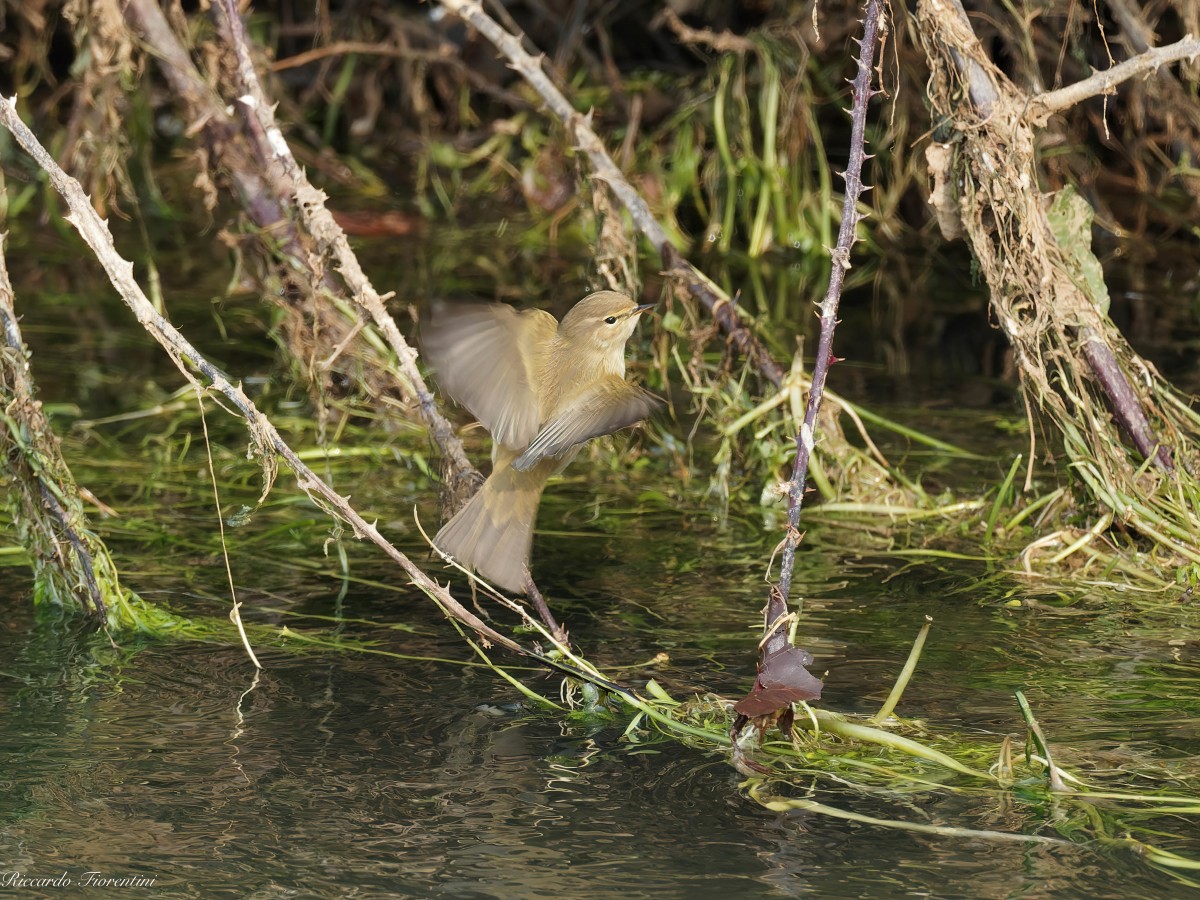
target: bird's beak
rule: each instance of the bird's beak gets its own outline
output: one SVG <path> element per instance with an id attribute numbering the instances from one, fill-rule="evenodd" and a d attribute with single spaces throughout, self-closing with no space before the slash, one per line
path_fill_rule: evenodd
<path id="1" fill-rule="evenodd" d="M 654 303 L 649 303 L 636 306 L 629 314 L 630 316 L 637 315 L 655 308 L 658 305 Z"/>

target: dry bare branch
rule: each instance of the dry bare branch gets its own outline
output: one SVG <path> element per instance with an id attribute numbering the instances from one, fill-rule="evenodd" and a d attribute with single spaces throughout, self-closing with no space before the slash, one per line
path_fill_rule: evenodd
<path id="1" fill-rule="evenodd" d="M 1028 110 L 1029 120 L 1036 125 L 1044 123 L 1048 117 L 1092 97 L 1111 92 L 1116 85 L 1133 78 L 1154 73 L 1165 65 L 1185 59 L 1192 60 L 1200 57 L 1200 40 L 1189 35 L 1178 42 L 1158 48 L 1151 48 L 1121 63 L 1060 89 L 1039 94 L 1031 99 Z"/>
<path id="2" fill-rule="evenodd" d="M 544 55 L 534 56 L 525 50 L 520 39 L 509 32 L 486 13 L 476 0 L 442 0 L 442 5 L 482 33 L 538 93 L 556 118 L 560 121 L 577 147 L 586 154 L 593 168 L 593 177 L 605 182 L 629 213 L 634 226 L 662 256 L 668 273 L 681 280 L 695 299 L 701 303 L 738 349 L 765 378 L 778 388 L 785 372 L 741 321 L 728 297 L 696 270 L 678 252 L 645 201 L 620 170 L 591 126 L 590 116 L 579 114 L 543 69 Z"/>
<path id="3" fill-rule="evenodd" d="M 784 734 L 791 734 L 792 703 L 819 698 L 823 684 L 806 669 L 813 661 L 810 653 L 792 645 L 788 630 L 793 617 L 787 609 L 797 547 L 800 541 L 799 521 L 827 374 L 834 361 L 832 349 L 842 288 L 861 217 L 856 206 L 863 190 L 862 169 L 866 159 L 865 136 L 875 49 L 879 35 L 887 32 L 882 0 L 868 0 L 863 18 L 863 29 L 855 76 L 852 82 L 851 137 L 844 179 L 846 187 L 837 244 L 831 250 L 832 264 L 827 292 L 821 304 L 818 350 L 804 417 L 796 438 L 796 455 L 788 493 L 788 518 L 785 532 L 779 583 L 769 589 L 755 685 L 749 694 L 734 706 L 739 717 L 732 728 L 735 736 L 748 720 L 778 717 Z"/>
<path id="4" fill-rule="evenodd" d="M 651 28 L 665 23 L 680 42 L 686 45 L 707 47 L 718 53 L 732 52 L 741 54 L 755 51 L 756 47 L 753 41 L 727 31 L 715 32 L 709 28 L 695 29 L 684 23 L 675 10 L 667 5 L 651 20 Z"/>
<path id="5" fill-rule="evenodd" d="M 324 204 L 325 194 L 312 186 L 296 161 L 274 118 L 274 107 L 265 96 L 253 64 L 243 23 L 234 0 L 222 0 L 217 5 L 221 12 L 226 35 L 236 56 L 238 71 L 246 94 L 238 102 L 265 136 L 264 152 L 269 153 L 267 173 L 277 194 L 290 199 L 320 251 L 333 259 L 354 300 L 367 314 L 383 335 L 398 361 L 401 373 L 407 380 L 406 391 L 417 399 L 421 416 L 435 441 L 449 459 L 453 479 L 478 480 L 478 472 L 466 457 L 462 444 L 450 423 L 442 414 L 417 365 L 417 353 L 406 341 L 377 291 L 363 271 L 341 228 L 335 221 Z"/>
<path id="6" fill-rule="evenodd" d="M 313 187 L 295 161 L 274 119 L 272 105 L 266 100 L 253 67 L 240 17 L 230 19 L 223 5 L 225 29 L 235 53 L 245 96 L 238 105 L 245 115 L 238 117 L 231 113 L 203 79 L 154 0 L 129 0 L 125 13 L 144 35 L 151 52 L 158 58 L 169 83 L 207 138 L 207 143 L 223 171 L 233 179 L 242 203 L 259 227 L 276 229 L 284 223 L 280 245 L 283 254 L 296 265 L 307 268 L 303 275 L 311 287 L 315 305 L 326 303 L 320 296 L 324 276 L 312 253 L 305 249 L 306 237 L 311 236 L 321 256 L 330 255 L 353 300 L 379 329 L 398 362 L 403 379 L 402 392 L 415 399 L 420 416 L 449 463 L 452 481 L 474 485 L 483 480 L 468 459 L 454 428 L 442 414 L 418 367 L 416 352 L 408 345 L 382 300 L 364 274 L 343 233 L 324 205 L 324 194 Z M 354 324 L 332 331 L 334 347 L 354 338 Z M 309 233 L 301 236 L 291 219 L 289 209 L 295 210 Z"/>

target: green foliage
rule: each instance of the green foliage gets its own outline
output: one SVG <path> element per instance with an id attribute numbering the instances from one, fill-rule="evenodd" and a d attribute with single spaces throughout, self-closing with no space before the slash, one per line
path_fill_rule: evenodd
<path id="1" fill-rule="evenodd" d="M 1091 250 L 1093 207 L 1072 187 L 1068 186 L 1057 192 L 1046 214 L 1057 242 L 1070 258 L 1077 285 L 1101 312 L 1107 316 L 1110 300 L 1102 266 Z"/>

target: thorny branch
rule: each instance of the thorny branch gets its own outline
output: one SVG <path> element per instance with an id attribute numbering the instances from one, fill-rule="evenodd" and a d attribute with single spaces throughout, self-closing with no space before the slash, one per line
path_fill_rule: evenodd
<path id="1" fill-rule="evenodd" d="M 478 473 L 467 458 L 461 442 L 450 423 L 442 414 L 417 365 L 417 353 L 405 340 L 381 298 L 363 271 L 343 232 L 324 205 L 325 194 L 314 188 L 296 161 L 274 118 L 274 106 L 268 102 L 255 71 L 244 26 L 235 0 L 221 0 L 222 29 L 236 56 L 238 71 L 247 94 L 239 100 L 247 115 L 259 125 L 270 149 L 268 173 L 280 193 L 292 198 L 302 219 L 321 250 L 332 257 L 355 302 L 365 311 L 383 334 L 396 357 L 411 394 L 417 398 L 421 415 L 438 445 L 450 460 L 453 479 L 478 479 Z"/>
<path id="2" fill-rule="evenodd" d="M 250 218 L 261 228 L 276 228 L 281 253 L 296 259 L 304 259 L 304 251 L 293 228 L 288 228 L 279 233 L 276 224 L 287 221 L 279 202 L 260 175 L 253 152 L 240 137 L 237 124 L 192 62 L 186 50 L 175 34 L 156 0 L 129 0 L 122 7 L 127 23 L 142 36 L 147 53 L 156 59 L 168 84 L 181 105 L 195 122 L 189 129 L 189 134 L 199 137 L 214 166 L 224 172 Z"/>
<path id="3" fill-rule="evenodd" d="M 828 289 L 820 307 L 820 328 L 817 351 L 805 416 L 797 436 L 797 451 L 788 492 L 788 518 L 783 546 L 780 581 L 769 590 L 756 681 L 751 692 L 734 706 L 738 716 L 732 729 L 735 739 L 749 719 L 761 723 L 776 719 L 785 735 L 791 731 L 793 702 L 818 698 L 823 684 L 805 668 L 813 662 L 810 653 L 792 645 L 787 632 L 792 619 L 788 612 L 788 599 L 793 575 L 796 549 L 801 537 L 799 522 L 806 486 L 810 454 L 814 446 L 816 424 L 829 367 L 838 360 L 831 353 L 841 292 L 859 222 L 858 201 L 865 188 L 861 178 L 863 163 L 868 157 L 864 149 L 868 104 L 874 93 L 871 88 L 872 66 L 878 34 L 886 28 L 881 0 L 867 0 L 856 71 L 852 84 L 851 133 L 847 166 L 844 174 L 845 192 L 837 245 L 831 249 L 832 263 Z M 735 752 L 735 757 L 753 769 L 753 764 Z"/>
<path id="4" fill-rule="evenodd" d="M 838 238 L 835 248 L 831 250 L 832 263 L 828 288 L 820 307 L 820 326 L 818 344 L 805 416 L 797 436 L 797 452 L 788 495 L 788 526 L 782 556 L 779 590 L 784 607 L 773 611 L 769 605 L 765 620 L 769 624 L 785 612 L 791 584 L 796 547 L 799 541 L 799 519 L 806 489 L 809 460 L 814 445 L 816 424 L 829 367 L 837 360 L 832 351 L 839 302 L 845 275 L 849 269 L 851 249 L 857 239 L 856 228 L 863 215 L 858 212 L 859 197 L 866 188 L 862 182 L 862 166 L 868 156 L 864 151 L 868 101 L 877 93 L 871 89 L 872 64 L 878 34 L 885 26 L 880 0 L 870 0 L 866 8 L 856 74 L 852 82 L 851 133 L 847 165 L 844 173 L 845 191 Z M 771 640 L 785 640 L 785 634 L 777 629 Z"/>
<path id="5" fill-rule="evenodd" d="M 236 57 L 244 94 L 239 103 L 241 120 L 229 113 L 197 71 L 154 0 L 130 0 L 125 14 L 145 35 L 152 52 L 156 55 L 171 86 L 208 136 L 208 145 L 221 156 L 222 168 L 234 182 L 244 205 L 260 228 L 274 228 L 285 222 L 281 251 L 293 264 L 307 267 L 307 277 L 317 286 L 323 280 L 304 248 L 286 209 L 294 208 L 322 253 L 332 257 L 353 301 L 370 317 L 396 356 L 406 392 L 417 400 L 418 410 L 433 439 L 449 461 L 452 480 L 480 481 L 480 475 L 470 462 L 453 427 L 441 413 L 418 368 L 415 351 L 408 345 L 382 300 L 362 270 L 343 233 L 324 206 L 324 194 L 312 187 L 294 158 L 274 120 L 273 107 L 265 97 L 251 61 L 244 26 L 234 4 L 220 3 L 219 23 Z"/>
<path id="6" fill-rule="evenodd" d="M 325 194 L 313 187 L 296 161 L 274 118 L 273 106 L 268 103 L 255 70 L 244 25 L 235 0 L 219 0 L 220 26 L 226 40 L 233 50 L 245 94 L 239 101 L 254 129 L 263 135 L 268 174 L 280 194 L 292 197 L 308 231 L 316 240 L 320 249 L 336 261 L 339 273 L 351 290 L 357 302 L 385 336 L 398 358 L 403 375 L 408 379 L 410 392 L 417 398 L 421 413 L 438 445 L 450 459 L 452 495 L 460 496 L 470 492 L 459 488 L 477 489 L 482 478 L 466 457 L 461 441 L 450 424 L 441 414 L 434 396 L 425 383 L 417 365 L 417 354 L 406 342 L 378 294 L 363 271 L 344 234 L 324 205 Z M 531 577 L 528 586 L 531 600 L 543 621 L 561 643 L 568 644 L 568 634 L 554 618 Z"/>

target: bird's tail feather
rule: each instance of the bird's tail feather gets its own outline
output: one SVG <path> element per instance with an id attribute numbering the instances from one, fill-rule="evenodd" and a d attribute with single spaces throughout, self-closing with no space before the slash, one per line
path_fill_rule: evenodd
<path id="1" fill-rule="evenodd" d="M 535 519 L 545 479 L 517 472 L 506 466 L 492 474 L 476 494 L 436 535 L 434 542 L 439 549 L 452 556 L 464 567 L 477 571 L 482 578 L 497 587 L 515 593 L 524 593 Z"/>

